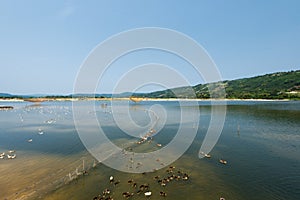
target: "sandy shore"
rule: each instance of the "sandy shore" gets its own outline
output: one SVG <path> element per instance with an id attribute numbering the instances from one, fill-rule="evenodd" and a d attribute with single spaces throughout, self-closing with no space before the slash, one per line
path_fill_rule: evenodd
<path id="1" fill-rule="evenodd" d="M 267 101 L 290 101 L 290 99 L 185 99 L 165 98 L 145 98 L 141 100 L 144 101 Z M 43 102 L 54 101 L 130 101 L 130 98 L 46 98 L 48 99 L 43 99 Z M 0 102 L 28 102 L 26 101 L 27 100 L 14 98 L 15 99 L 0 99 Z M 38 103 L 42 103 L 40 102 L 35 102 Z"/>

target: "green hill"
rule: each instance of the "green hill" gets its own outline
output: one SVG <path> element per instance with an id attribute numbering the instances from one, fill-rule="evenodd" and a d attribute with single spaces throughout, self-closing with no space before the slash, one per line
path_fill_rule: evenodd
<path id="1" fill-rule="evenodd" d="M 170 89 L 148 93 L 136 93 L 132 96 L 154 98 L 197 98 L 201 99 L 214 98 L 241 99 L 291 99 L 300 100 L 300 70 L 295 71 L 285 72 L 280 72 L 247 78 L 245 78 L 234 80 L 229 80 L 213 83 L 205 84 L 201 84 L 191 87 L 183 87 Z M 84 94 L 62 95 L 39 95 L 41 96 L 33 95 L 13 95 L 5 93 L 0 93 L 0 99 L 6 99 L 17 98 L 21 99 L 38 97 L 53 98 L 58 98 L 85 97 L 95 97 L 99 98 L 108 97 L 130 97 L 132 93 L 123 93 L 114 95 L 110 94 Z M 220 92 L 223 87 L 226 93 L 224 95 Z"/>
<path id="2" fill-rule="evenodd" d="M 214 97 L 219 94 L 220 88 L 224 87 L 226 92 L 226 98 L 231 99 L 296 99 L 300 100 L 300 70 L 295 71 L 274 73 L 265 75 L 248 78 L 227 81 L 223 81 L 214 83 L 206 84 L 200 84 L 192 87 L 195 92 L 197 98 L 210 98 L 209 88 Z M 152 98 L 194 98 L 189 91 L 191 87 L 181 87 L 182 88 L 177 88 L 160 91 L 144 94 L 137 94 L 137 96 L 140 96 Z"/>

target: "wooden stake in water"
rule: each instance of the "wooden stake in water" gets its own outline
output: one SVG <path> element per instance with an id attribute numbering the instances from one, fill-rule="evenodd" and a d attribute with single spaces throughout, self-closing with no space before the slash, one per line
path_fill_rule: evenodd
<path id="1" fill-rule="evenodd" d="M 85 170 L 85 163 L 83 158 L 83 173 Z"/>

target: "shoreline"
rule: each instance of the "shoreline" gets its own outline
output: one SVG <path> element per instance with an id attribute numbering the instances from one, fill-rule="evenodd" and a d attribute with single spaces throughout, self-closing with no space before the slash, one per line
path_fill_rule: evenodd
<path id="1" fill-rule="evenodd" d="M 17 98 L 11 99 L 0 99 L 0 102 L 20 102 L 39 103 L 56 101 L 60 102 L 65 101 L 72 101 L 70 102 L 77 101 L 131 101 L 130 98 L 125 97 L 123 98 L 42 98 L 44 100 L 33 102 L 22 99 Z M 256 102 L 254 101 L 261 102 L 272 102 L 281 101 L 279 102 L 286 101 L 300 101 L 296 99 L 187 99 L 167 98 L 142 98 L 141 102 L 142 101 L 200 101 L 198 102 L 205 101 L 249 101 Z M 33 100 L 37 100 L 42 99 L 40 98 L 32 98 Z"/>

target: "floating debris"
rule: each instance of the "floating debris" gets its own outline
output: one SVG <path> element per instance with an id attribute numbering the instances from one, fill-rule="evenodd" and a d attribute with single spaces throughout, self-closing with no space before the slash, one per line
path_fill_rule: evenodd
<path id="1" fill-rule="evenodd" d="M 14 108 L 13 106 L 0 106 L 0 110 L 10 110 Z"/>

